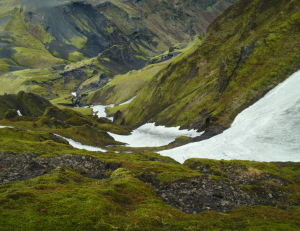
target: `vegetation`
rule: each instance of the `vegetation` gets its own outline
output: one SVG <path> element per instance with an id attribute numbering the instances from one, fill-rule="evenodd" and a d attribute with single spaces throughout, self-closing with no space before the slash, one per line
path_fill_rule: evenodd
<path id="1" fill-rule="evenodd" d="M 120 104 L 134 97 L 147 83 L 151 79 L 164 67 L 167 66 L 170 61 L 166 61 L 158 64 L 149 65 L 144 68 L 140 70 L 133 70 L 123 75 L 118 75 L 113 78 L 106 86 L 98 90 L 90 92 L 88 97 L 87 104 L 97 104 L 101 103 L 106 105 L 113 104 Z"/>
<path id="2" fill-rule="evenodd" d="M 202 130 L 208 126 L 228 127 L 238 113 L 253 103 L 299 68 L 299 48 L 300 4 L 298 0 L 271 1 L 239 0 L 217 17 L 209 27 L 206 36 L 202 33 L 214 16 L 231 4 L 230 0 L 204 1 L 162 1 L 158 0 L 130 1 L 114 0 L 104 3 L 92 0 L 81 2 L 59 0 L 53 5 L 43 0 L 38 2 L 36 9 L 28 2 L 23 8 L 18 0 L 8 1 L 0 0 L 0 42 L 6 45 L 0 51 L 0 79 L 0 230 L 273 230 L 300 230 L 300 163 L 288 162 L 271 163 L 250 161 L 232 160 L 187 159 L 184 164 L 153 152 L 175 147 L 191 142 L 193 138 L 179 137 L 173 142 L 162 147 L 131 148 L 113 139 L 108 132 L 129 136 L 131 128 L 149 121 L 171 126 L 175 125 Z M 192 214 L 185 213 L 164 198 L 168 196 L 165 187 L 171 187 L 173 193 L 193 195 L 184 186 L 196 179 L 220 191 L 220 184 L 232 189 L 232 194 L 242 192 L 252 198 L 254 206 L 242 206 L 226 212 L 215 212 L 206 207 L 204 212 Z M 34 161 L 27 163 L 21 161 L 5 166 L 10 159 L 27 158 L 33 154 L 39 162 L 53 158 L 62 159 L 72 154 L 82 160 L 70 167 L 66 164 L 48 171 L 40 171 L 39 176 L 31 179 L 26 171 Z M 91 108 L 71 108 L 75 102 L 90 104 L 116 104 L 106 110 L 110 116 L 121 110 L 127 126 L 121 126 L 107 119 L 94 116 Z M 93 158 L 105 166 L 101 176 L 97 178 L 86 174 L 88 164 L 85 160 Z M 67 141 L 56 134 L 84 144 L 105 149 L 107 152 L 94 152 L 73 148 Z M 57 25 L 58 37 L 51 30 L 54 23 L 47 27 L 48 7 L 52 8 L 55 16 L 59 11 L 67 20 L 54 17 L 50 20 L 62 20 Z M 139 70 L 132 70 L 125 74 L 112 75 L 127 72 L 126 63 L 130 59 L 146 62 L 149 58 L 152 63 Z M 191 183 L 192 191 L 202 191 L 215 200 L 221 200 L 222 195 L 203 188 L 197 188 Z M 182 52 L 176 58 L 161 63 L 161 57 L 169 52 Z M 16 181 L 8 177 L 26 174 L 26 180 Z M 131 104 L 119 105 L 134 97 Z M 189 42 L 193 36 L 195 41 L 186 45 L 181 42 Z M 77 97 L 70 96 L 73 91 L 78 93 Z M 11 169 L 21 172 L 12 174 Z M 88 57 L 91 52 L 95 58 Z M 66 28 L 64 22 L 70 22 Z"/>
<path id="3" fill-rule="evenodd" d="M 212 126 L 228 127 L 238 113 L 256 101 L 268 91 L 284 80 L 299 68 L 299 52 L 294 48 L 299 46 L 300 40 L 298 29 L 299 22 L 298 17 L 300 4 L 296 1 L 253 1 L 243 0 L 233 5 L 215 19 L 208 29 L 206 37 L 197 45 L 197 49 L 191 49 L 176 57 L 169 65 L 165 67 L 143 88 L 134 101 L 124 112 L 124 116 L 127 126 L 137 126 L 149 121 L 171 126 L 181 126 L 185 128 L 196 128 L 202 130 L 207 126 L 206 119 L 210 118 Z"/>

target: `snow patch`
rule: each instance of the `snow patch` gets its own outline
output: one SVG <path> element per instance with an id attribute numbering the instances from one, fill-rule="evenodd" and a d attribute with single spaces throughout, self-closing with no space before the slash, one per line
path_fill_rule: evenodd
<path id="1" fill-rule="evenodd" d="M 12 128 L 14 127 L 8 126 L 0 126 L 0 129 L 7 128 Z"/>
<path id="2" fill-rule="evenodd" d="M 93 114 L 98 116 L 99 118 L 102 117 L 106 117 L 106 115 L 105 108 L 108 107 L 112 107 L 115 105 L 111 104 L 113 105 L 109 105 L 103 106 L 104 105 L 91 106 L 91 107 L 93 110 Z"/>
<path id="3" fill-rule="evenodd" d="M 272 161 L 300 161 L 300 75 L 300 70 L 276 87 L 254 104 L 240 113 L 233 122 L 231 127 L 220 134 L 210 139 L 195 143 L 191 143 L 186 145 L 169 150 L 159 152 L 161 155 L 168 156 L 182 163 L 187 159 L 192 158 L 227 159 L 228 160 L 236 159 L 243 160 L 250 160 L 271 162 Z"/>
<path id="4" fill-rule="evenodd" d="M 75 97 L 77 97 L 77 93 L 75 92 L 70 93 Z"/>
<path id="5" fill-rule="evenodd" d="M 96 147 L 85 145 L 82 144 L 71 139 L 66 138 L 57 134 L 55 134 L 55 135 L 68 141 L 71 146 L 79 149 L 82 149 L 95 152 L 101 151 L 99 152 L 104 152 L 108 151 L 97 147 Z"/>
<path id="6" fill-rule="evenodd" d="M 119 106 L 131 103 L 136 97 L 136 96 L 127 101 L 119 105 Z"/>
<path id="7" fill-rule="evenodd" d="M 17 110 L 18 115 L 21 116 L 22 116 L 21 112 L 19 111 L 21 110 Z"/>
<path id="8" fill-rule="evenodd" d="M 111 120 L 113 123 L 114 117 L 107 117 L 107 119 Z"/>
<path id="9" fill-rule="evenodd" d="M 131 135 L 119 135 L 108 132 L 114 139 L 121 142 L 126 143 L 131 147 L 157 147 L 161 146 L 166 145 L 173 141 L 180 136 L 195 137 L 200 135 L 203 133 L 200 133 L 195 130 L 179 130 L 180 127 L 173 127 L 157 126 L 153 123 L 148 123 L 134 130 Z"/>

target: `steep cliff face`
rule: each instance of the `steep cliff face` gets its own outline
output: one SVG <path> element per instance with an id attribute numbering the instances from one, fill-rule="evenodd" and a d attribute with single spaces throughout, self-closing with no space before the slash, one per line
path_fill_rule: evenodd
<path id="1" fill-rule="evenodd" d="M 135 55 L 152 56 L 179 42 L 190 41 L 194 35 L 205 31 L 209 23 L 221 12 L 235 0 L 217 0 L 183 1 L 167 0 L 161 1 L 157 0 L 127 1 L 118 0 L 110 1 L 101 0 L 45 1 L 14 0 L 12 1 L 1 1 L 0 11 L 1 37 L 0 35 L 1 47 L 0 56 L 1 66 L 0 71 L 4 73 L 29 67 L 34 68 L 49 67 L 65 63 L 69 61 L 73 62 L 88 58 L 94 57 L 115 45 L 126 45 Z"/>
<path id="2" fill-rule="evenodd" d="M 207 34 L 197 48 L 179 56 L 170 64 L 160 71 L 142 90 L 131 104 L 125 109 L 124 117 L 127 125 L 137 126 L 150 121 L 155 121 L 159 124 L 174 125 L 180 125 L 185 128 L 196 128 L 200 130 L 216 125 L 227 128 L 240 111 L 252 104 L 292 73 L 299 69 L 299 54 L 300 38 L 299 34 L 300 16 L 299 11 L 300 5 L 299 1 L 290 0 L 280 1 L 273 1 L 269 0 L 259 1 L 241 0 L 227 9 L 219 16 L 213 22 L 209 27 Z"/>

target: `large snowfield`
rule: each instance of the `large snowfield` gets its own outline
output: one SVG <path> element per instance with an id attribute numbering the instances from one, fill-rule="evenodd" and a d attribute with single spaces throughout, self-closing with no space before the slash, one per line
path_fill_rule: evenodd
<path id="1" fill-rule="evenodd" d="M 192 158 L 203 158 L 232 160 L 230 159 L 265 161 L 267 162 L 276 161 L 300 161 L 300 71 L 298 71 L 282 83 L 272 90 L 256 103 L 243 111 L 237 116 L 230 128 L 221 134 L 204 141 L 189 144 L 176 148 L 159 152 L 161 155 L 168 156 L 182 163 L 187 159 Z"/>

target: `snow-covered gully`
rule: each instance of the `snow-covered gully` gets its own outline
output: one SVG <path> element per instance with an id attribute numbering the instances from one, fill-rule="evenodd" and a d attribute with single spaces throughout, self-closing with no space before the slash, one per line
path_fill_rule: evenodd
<path id="1" fill-rule="evenodd" d="M 276 161 L 300 161 L 300 70 L 291 76 L 272 90 L 256 103 L 243 111 L 238 115 L 232 124 L 232 126 L 221 134 L 204 141 L 189 144 L 169 150 L 158 152 L 162 155 L 169 156 L 182 163 L 189 158 L 198 158 L 221 159 L 232 160 L 230 159 L 265 161 L 267 162 Z"/>

